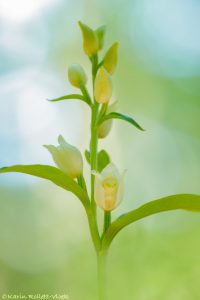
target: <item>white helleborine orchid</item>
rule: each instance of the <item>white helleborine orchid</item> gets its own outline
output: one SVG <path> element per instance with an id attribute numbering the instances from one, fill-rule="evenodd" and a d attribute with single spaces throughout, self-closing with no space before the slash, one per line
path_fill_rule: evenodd
<path id="1" fill-rule="evenodd" d="M 44 145 L 52 155 L 53 158 L 55 162 L 58 167 L 59 168 L 69 176 L 72 178 L 74 178 L 78 177 L 82 174 L 83 170 L 83 160 L 80 151 L 75 147 L 67 143 L 64 139 L 62 135 L 59 135 L 58 140 L 59 146 L 49 145 Z"/>
<path id="2" fill-rule="evenodd" d="M 101 173 L 98 173 L 94 171 L 92 172 L 95 176 L 95 200 L 98 206 L 104 210 L 105 211 L 111 211 L 115 209 L 120 203 L 122 201 L 124 190 L 124 176 L 126 172 L 127 171 L 125 171 L 120 174 L 118 170 L 114 164 L 110 163 L 105 167 Z"/>

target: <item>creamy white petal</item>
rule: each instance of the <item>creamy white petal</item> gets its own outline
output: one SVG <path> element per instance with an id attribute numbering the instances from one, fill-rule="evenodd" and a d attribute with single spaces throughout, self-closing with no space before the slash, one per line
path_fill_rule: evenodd
<path id="1" fill-rule="evenodd" d="M 49 151 L 52 155 L 54 161 L 59 168 L 69 176 L 73 178 L 75 178 L 81 175 L 83 170 L 83 160 L 80 151 L 75 147 L 67 143 L 64 139 L 62 135 L 59 135 L 58 140 L 59 144 L 60 145 L 56 147 L 52 145 L 45 145 L 45 146 Z"/>
<path id="2" fill-rule="evenodd" d="M 101 177 L 98 173 L 96 176 L 95 174 L 95 201 L 100 208 L 104 209 L 104 189 L 102 185 L 102 182 Z"/>
<path id="3" fill-rule="evenodd" d="M 120 177 L 120 181 L 118 182 L 120 182 L 117 194 L 117 199 L 116 201 L 118 206 L 120 204 L 123 199 L 124 193 L 124 180 L 127 170 L 124 170 Z"/>
<path id="4" fill-rule="evenodd" d="M 113 163 L 109 163 L 103 170 L 101 174 L 103 178 L 109 177 L 111 176 L 118 177 L 116 178 L 120 179 L 120 174 L 117 168 Z"/>

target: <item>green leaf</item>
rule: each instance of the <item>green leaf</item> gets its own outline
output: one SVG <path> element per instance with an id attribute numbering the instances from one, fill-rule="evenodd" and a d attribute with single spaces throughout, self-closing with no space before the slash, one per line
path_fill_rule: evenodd
<path id="1" fill-rule="evenodd" d="M 173 195 L 149 202 L 136 209 L 129 212 L 114 221 L 108 229 L 103 240 L 102 248 L 106 248 L 110 245 L 112 241 L 119 231 L 120 231 L 126 226 L 148 216 L 162 212 L 181 209 L 196 212 L 200 212 L 200 195 L 186 194 L 180 194 L 176 195 Z"/>
<path id="2" fill-rule="evenodd" d="M 110 163 L 110 158 L 108 154 L 105 150 L 101 150 L 98 154 L 98 172 L 101 173 L 104 168 Z"/>
<path id="3" fill-rule="evenodd" d="M 85 157 L 88 163 L 89 165 L 90 163 L 90 152 L 87 150 L 85 150 Z"/>
<path id="4" fill-rule="evenodd" d="M 111 112 L 113 113 L 110 113 L 106 115 L 102 118 L 101 117 L 100 124 L 104 122 L 105 120 L 114 119 L 119 119 L 127 122 L 134 126 L 138 129 L 142 131 L 144 131 L 144 129 L 132 118 L 128 116 L 124 115 L 120 113 L 115 112 Z"/>
<path id="5" fill-rule="evenodd" d="M 101 172 L 110 162 L 110 158 L 108 154 L 105 150 L 100 150 L 102 151 L 98 152 L 98 172 L 101 173 Z M 87 150 L 85 150 L 85 156 L 88 163 L 89 165 L 90 163 L 90 152 Z"/>
<path id="6" fill-rule="evenodd" d="M 48 101 L 52 102 L 56 102 L 64 100 L 70 100 L 75 99 L 80 100 L 86 103 L 90 106 L 90 104 L 89 104 L 87 99 L 82 95 L 78 94 L 68 94 L 70 95 L 65 95 L 58 98 L 52 99 L 48 99 Z"/>
<path id="7" fill-rule="evenodd" d="M 78 197 L 85 207 L 86 207 L 88 202 L 88 198 L 86 192 L 72 179 L 59 169 L 55 167 L 46 165 L 17 165 L 13 166 L 1 168 L 0 169 L 0 173 L 15 172 L 23 173 L 39 177 L 45 179 L 49 180 L 58 186 L 61 187 L 66 190 L 71 192 Z"/>
<path id="8" fill-rule="evenodd" d="M 98 49 L 101 50 L 103 48 L 104 44 L 104 39 L 105 35 L 106 27 L 107 26 L 103 25 L 101 26 L 95 30 L 96 36 L 97 34 L 98 42 Z"/>

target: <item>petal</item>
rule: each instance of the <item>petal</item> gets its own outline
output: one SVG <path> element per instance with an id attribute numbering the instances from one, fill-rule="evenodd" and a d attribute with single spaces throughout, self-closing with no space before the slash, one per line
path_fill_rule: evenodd
<path id="1" fill-rule="evenodd" d="M 120 177 L 120 174 L 116 166 L 114 165 L 116 164 L 110 163 L 103 169 L 103 170 L 101 174 L 103 178 L 109 177 L 111 176 L 116 177 L 119 181 Z"/>
<path id="2" fill-rule="evenodd" d="M 53 155 L 51 156 L 57 155 L 58 152 L 57 147 L 56 147 L 53 145 L 43 145 L 43 147 L 44 147 Z"/>
<path id="3" fill-rule="evenodd" d="M 100 208 L 104 209 L 105 196 L 104 195 L 104 189 L 102 185 L 101 177 L 98 173 L 95 177 L 95 201 Z"/>
<path id="4" fill-rule="evenodd" d="M 120 181 L 118 189 L 116 202 L 117 206 L 120 204 L 123 199 L 124 193 L 124 180 L 127 170 L 124 170 L 120 177 Z"/>
<path id="5" fill-rule="evenodd" d="M 63 170 L 62 165 L 62 159 L 60 153 L 60 152 L 57 147 L 56 147 L 52 145 L 44 145 L 44 147 L 48 149 L 48 150 L 51 154 L 53 158 L 54 161 L 58 167 L 62 170 Z"/>
<path id="6" fill-rule="evenodd" d="M 105 121 L 101 124 L 100 125 L 98 128 L 98 138 L 105 138 L 109 133 L 112 127 L 112 122 L 113 124 L 112 120 L 107 120 Z"/>
<path id="7" fill-rule="evenodd" d="M 59 145 L 65 147 L 70 145 L 67 143 L 62 135 L 59 135 L 58 137 L 58 141 Z"/>
<path id="8" fill-rule="evenodd" d="M 75 147 L 68 143 L 66 141 L 62 135 L 59 135 L 58 140 L 59 144 L 58 149 L 60 153 L 63 153 L 63 155 L 67 155 L 69 154 L 71 156 L 73 152 L 75 155 L 81 155 L 79 150 Z"/>

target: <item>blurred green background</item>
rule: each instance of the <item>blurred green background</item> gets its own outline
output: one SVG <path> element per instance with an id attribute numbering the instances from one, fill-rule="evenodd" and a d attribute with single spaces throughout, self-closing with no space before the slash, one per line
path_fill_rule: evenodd
<path id="1" fill-rule="evenodd" d="M 57 137 L 61 132 L 67 141 L 81 148 L 82 152 L 88 147 L 90 111 L 83 103 L 75 102 L 48 103 L 46 99 L 60 96 L 74 91 L 67 81 L 67 67 L 72 63 L 81 63 L 88 73 L 90 71 L 89 62 L 82 50 L 82 38 L 77 23 L 78 19 L 95 28 L 103 24 L 107 24 L 106 49 L 114 41 L 120 41 L 119 64 L 114 78 L 115 90 L 113 99 L 119 100 L 119 111 L 132 115 L 146 130 L 144 134 L 119 121 L 114 124 L 112 134 L 100 143 L 100 148 L 107 148 L 114 161 L 121 169 L 127 169 L 125 198 L 121 206 L 114 213 L 114 217 L 143 203 L 166 195 L 178 193 L 200 193 L 200 120 L 200 39 L 199 35 L 200 21 L 200 2 L 196 0 L 124 0 L 93 0 L 0 0 L 0 166 L 31 163 L 54 164 L 42 144 L 56 144 Z M 87 221 L 79 201 L 70 194 L 47 182 L 20 174 L 9 174 L 0 176 L 0 294 L 8 293 L 35 294 L 68 294 L 71 300 L 96 299 L 96 273 L 95 256 L 89 236 Z M 173 212 L 151 217 L 128 227 L 117 237 L 112 246 L 109 258 L 109 299 L 144 300 L 192 300 L 200 299 L 200 234 L 200 215 L 183 212 Z M 89 169 L 85 162 L 85 175 L 89 180 Z"/>

